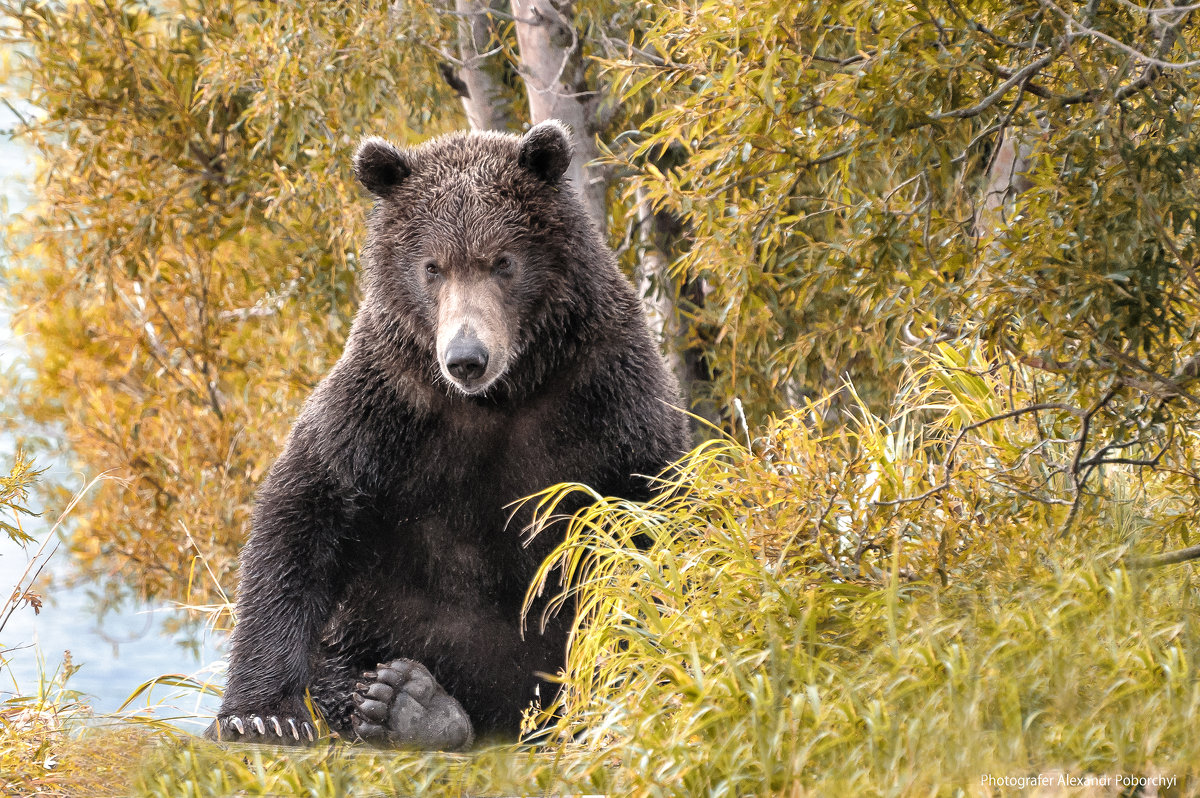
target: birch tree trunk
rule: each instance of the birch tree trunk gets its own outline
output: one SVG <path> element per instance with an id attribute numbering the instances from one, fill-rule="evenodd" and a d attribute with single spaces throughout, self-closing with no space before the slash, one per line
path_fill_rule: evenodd
<path id="1" fill-rule="evenodd" d="M 1028 159 L 1032 151 L 1031 145 L 1023 140 L 1019 131 L 1008 127 L 1003 133 L 988 170 L 988 180 L 985 190 L 982 205 L 977 213 L 974 227 L 976 238 L 987 238 L 1003 228 L 1007 221 L 1008 208 L 1016 196 L 1031 186 L 1025 174 L 1029 165 Z"/>
<path id="2" fill-rule="evenodd" d="M 580 193 L 590 217 L 603 235 L 607 229 L 607 212 L 606 205 L 607 179 L 601 167 L 585 165 L 600 155 L 595 143 L 597 128 L 595 117 L 597 93 L 588 88 L 581 41 L 575 29 L 573 8 L 569 0 L 511 0 L 520 55 L 521 73 L 527 90 L 531 124 L 554 118 L 566 123 L 573 131 L 575 154 L 567 174 Z"/>
<path id="3" fill-rule="evenodd" d="M 443 69 L 443 73 L 450 85 L 458 91 L 472 130 L 507 130 L 512 121 L 506 109 L 503 88 L 498 79 L 499 62 L 495 55 L 488 55 L 498 42 L 494 32 L 494 23 L 488 12 L 494 7 L 484 0 L 455 0 L 458 47 L 461 64 L 457 70 Z"/>

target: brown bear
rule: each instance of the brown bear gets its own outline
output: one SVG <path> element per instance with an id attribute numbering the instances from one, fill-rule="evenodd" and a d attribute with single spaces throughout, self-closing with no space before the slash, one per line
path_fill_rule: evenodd
<path id="1" fill-rule="evenodd" d="M 539 564 L 562 537 L 561 525 L 528 540 L 531 506 L 513 503 L 558 482 L 586 483 L 605 495 L 644 500 L 655 476 L 686 450 L 688 430 L 676 386 L 648 330 L 638 299 L 564 175 L 573 153 L 568 131 L 554 121 L 537 124 L 521 137 L 496 133 L 454 133 L 405 150 L 374 137 L 363 142 L 353 161 L 357 179 L 375 199 L 364 256 L 364 297 L 340 359 L 308 400 L 257 497 L 250 540 L 244 548 L 228 679 L 222 707 L 207 734 L 216 739 L 295 744 L 314 740 L 306 694 L 334 732 L 376 744 L 453 750 L 470 745 L 475 736 L 517 735 L 523 709 L 554 689 L 539 676 L 561 669 L 571 618 L 561 616 L 522 631 L 521 604 Z"/>

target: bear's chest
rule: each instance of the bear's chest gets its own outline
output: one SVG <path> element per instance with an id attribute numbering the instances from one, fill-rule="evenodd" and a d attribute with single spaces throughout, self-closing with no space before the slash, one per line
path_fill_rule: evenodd
<path id="1" fill-rule="evenodd" d="M 542 402 L 532 402 L 517 409 L 505 411 L 492 408 L 472 406 L 454 408 L 429 420 L 412 442 L 410 459 L 398 467 L 400 498 L 411 514 L 458 515 L 462 521 L 491 519 L 506 515 L 503 508 L 558 482 L 583 480 L 587 476 L 580 469 L 579 447 L 560 407 Z"/>
<path id="2" fill-rule="evenodd" d="M 527 532 L 534 504 L 520 501 L 560 481 L 586 481 L 586 475 L 571 467 L 570 453 L 578 448 L 563 436 L 562 424 L 533 408 L 520 415 L 489 412 L 436 418 L 411 442 L 406 459 L 388 464 L 393 478 L 377 508 L 378 531 L 371 546 L 384 565 L 404 570 L 405 580 L 416 580 L 424 590 L 447 595 L 465 590 L 479 594 L 504 595 L 510 592 L 522 595 L 540 562 L 553 544 L 553 534 L 543 535 L 529 546 Z"/>

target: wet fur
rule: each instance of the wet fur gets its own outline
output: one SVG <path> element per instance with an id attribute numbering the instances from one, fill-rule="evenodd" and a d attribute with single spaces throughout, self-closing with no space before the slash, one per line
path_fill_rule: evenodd
<path id="1" fill-rule="evenodd" d="M 585 482 L 604 494 L 639 499 L 648 495 L 645 475 L 657 474 L 686 447 L 686 428 L 673 382 L 646 327 L 640 304 L 568 184 L 552 175 L 563 155 L 550 140 L 547 153 L 512 135 L 456 133 L 403 152 L 376 140 L 359 151 L 358 177 L 377 196 L 369 221 L 364 297 L 342 357 L 306 404 L 257 498 L 251 539 L 243 551 L 237 613 L 227 690 L 219 716 L 303 717 L 306 688 L 334 730 L 350 733 L 355 679 L 378 663 L 399 657 L 421 662 L 467 712 L 478 736 L 515 735 L 522 711 L 540 690 L 544 700 L 554 689 L 535 675 L 560 670 L 570 618 L 558 616 L 545 631 L 520 633 L 519 609 L 536 568 L 562 535 L 553 529 L 526 545 L 527 507 L 508 520 L 512 502 L 560 481 Z M 499 301 L 510 331 L 507 371 L 480 396 L 463 395 L 442 373 L 436 356 L 438 298 L 424 287 L 417 269 L 431 256 L 452 269 L 475 269 L 503 249 L 520 257 L 520 270 Z"/>

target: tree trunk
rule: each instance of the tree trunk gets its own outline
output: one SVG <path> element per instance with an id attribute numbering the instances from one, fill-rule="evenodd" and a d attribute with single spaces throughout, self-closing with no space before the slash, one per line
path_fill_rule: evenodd
<path id="1" fill-rule="evenodd" d="M 488 14 L 493 6 L 482 0 L 455 0 L 458 46 L 461 65 L 456 71 L 443 66 L 443 73 L 449 83 L 459 93 L 472 130 L 505 130 L 511 127 L 511 120 L 504 103 L 504 92 L 499 80 L 497 59 L 486 54 L 496 46 L 498 38 L 494 35 L 493 20 Z"/>
<path id="2" fill-rule="evenodd" d="M 1025 174 L 1029 165 L 1028 160 L 1033 148 L 1017 131 L 1008 127 L 1003 133 L 988 170 L 988 182 L 984 194 L 982 206 L 976 214 L 975 233 L 978 238 L 987 238 L 999 231 L 1007 222 L 1007 211 L 1012 200 L 1031 185 Z"/>
<path id="3" fill-rule="evenodd" d="M 607 188 L 610 175 L 598 165 L 587 165 L 599 157 L 596 137 L 605 127 L 597 115 L 600 94 L 588 86 L 581 41 L 575 28 L 574 13 L 570 0 L 511 0 L 521 62 L 520 71 L 527 90 L 531 124 L 554 118 L 568 124 L 574 133 L 575 153 L 567 175 L 577 187 L 592 220 L 603 236 L 607 229 Z M 681 232 L 676 220 L 664 214 L 655 213 L 643 196 L 637 198 L 639 256 L 637 282 L 651 329 L 659 336 L 660 346 L 679 382 L 684 407 L 712 421 L 718 418 L 710 403 L 699 402 L 700 386 L 710 380 L 698 349 L 689 345 L 690 322 L 681 312 L 681 304 L 702 305 L 702 288 L 697 281 L 686 281 L 682 286 L 670 276 L 670 267 Z"/>
<path id="4" fill-rule="evenodd" d="M 715 425 L 719 425 L 720 417 L 711 401 L 703 398 L 702 385 L 710 381 L 706 366 L 699 350 L 691 340 L 691 324 L 684 311 L 687 306 L 698 308 L 704 304 L 703 288 L 699 280 L 689 279 L 680 285 L 669 272 L 682 231 L 677 219 L 665 213 L 654 211 L 640 188 L 636 195 L 638 219 L 638 252 L 637 285 L 651 330 L 658 335 L 660 348 L 677 378 L 684 408 Z M 692 422 L 693 431 L 699 430 L 702 438 L 709 436 L 696 421 Z"/>
<path id="5" fill-rule="evenodd" d="M 550 119 L 557 119 L 567 124 L 574 132 L 575 154 L 567 174 L 580 193 L 590 217 L 603 235 L 607 229 L 606 191 L 607 179 L 601 167 L 585 165 L 600 155 L 594 139 L 598 130 L 594 118 L 597 94 L 587 86 L 581 42 L 574 26 L 573 9 L 569 0 L 511 0 L 521 61 L 521 72 L 528 94 L 531 123 L 535 124 Z"/>

